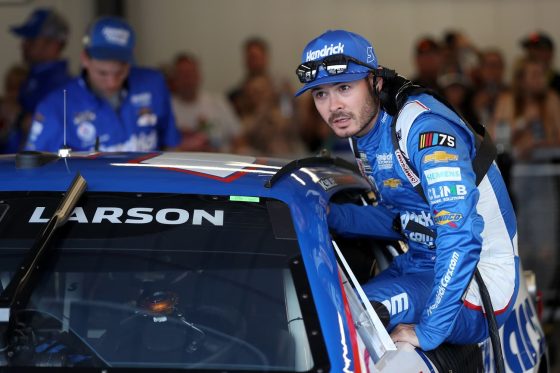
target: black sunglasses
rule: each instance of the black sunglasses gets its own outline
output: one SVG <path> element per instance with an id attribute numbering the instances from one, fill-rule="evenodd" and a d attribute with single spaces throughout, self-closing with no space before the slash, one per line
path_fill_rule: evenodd
<path id="1" fill-rule="evenodd" d="M 317 76 L 318 68 L 322 65 L 329 75 L 336 75 L 345 73 L 348 69 L 348 66 L 350 62 L 369 68 L 371 70 L 375 70 L 375 67 L 362 62 L 350 56 L 339 54 L 328 56 L 321 60 L 311 61 L 300 64 L 296 70 L 296 73 L 301 83 L 308 83 L 314 81 Z"/>

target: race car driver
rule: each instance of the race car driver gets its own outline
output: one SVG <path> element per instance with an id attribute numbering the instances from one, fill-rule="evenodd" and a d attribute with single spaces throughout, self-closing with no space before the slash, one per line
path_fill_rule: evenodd
<path id="1" fill-rule="evenodd" d="M 129 151 L 150 151 L 159 149 L 177 147 L 180 139 L 170 105 L 170 96 L 162 75 L 154 70 L 132 66 L 135 40 L 134 31 L 127 23 L 117 17 L 102 17 L 92 24 L 84 38 L 84 49 L 81 54 L 82 74 L 46 98 L 38 106 L 26 145 L 26 150 L 58 151 L 64 144 L 74 150 Z M 65 106 L 63 90 L 67 90 Z"/>
<path id="2" fill-rule="evenodd" d="M 426 350 L 432 350 L 444 342 L 467 344 L 480 342 L 489 336 L 478 284 L 473 278 L 477 266 L 488 290 L 498 325 L 502 325 L 514 305 L 518 287 L 518 264 L 516 218 L 505 185 L 495 164 L 488 162 L 489 166 L 478 186 L 473 164 L 476 153 L 476 135 L 454 111 L 426 92 L 411 96 L 401 103 L 400 111 L 390 110 L 388 103 L 398 101 L 394 90 L 386 89 L 393 80 L 403 78 L 378 65 L 372 44 L 361 36 L 344 30 L 328 31 L 311 41 L 305 48 L 296 73 L 304 85 L 296 94 L 310 90 L 318 111 L 337 136 L 350 139 L 360 169 L 378 195 L 377 205 L 330 204 L 328 218 L 331 229 L 338 234 L 363 235 L 406 240 L 410 249 L 405 254 L 396 258 L 388 269 L 364 285 L 364 290 L 373 304 L 382 305 L 389 316 L 388 328 L 394 341 L 404 341 Z M 398 112 L 396 123 L 391 123 Z"/>

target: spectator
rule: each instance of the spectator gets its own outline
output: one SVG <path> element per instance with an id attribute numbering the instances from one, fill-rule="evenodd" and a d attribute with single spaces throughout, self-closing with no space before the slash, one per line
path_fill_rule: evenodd
<path id="1" fill-rule="evenodd" d="M 179 143 L 179 137 L 171 109 L 170 96 L 163 77 L 159 72 L 149 69 L 131 66 L 135 41 L 135 36 L 131 27 L 123 20 L 113 17 L 105 17 L 99 19 L 91 25 L 84 38 L 84 49 L 80 55 L 83 71 L 81 75 L 63 86 L 67 94 L 67 114 L 64 110 L 61 92 L 53 92 L 39 104 L 30 133 L 26 147 L 31 150 L 56 151 L 64 145 L 64 116 L 68 118 L 66 145 L 72 149 L 86 151 L 98 148 L 103 151 L 150 151 L 163 148 L 176 147 Z"/>
<path id="2" fill-rule="evenodd" d="M 450 30 L 444 33 L 443 42 L 443 69 L 447 72 L 453 72 L 462 73 L 470 79 L 473 79 L 473 71 L 476 67 L 478 63 L 478 52 L 476 48 L 465 34 L 456 30 Z"/>
<path id="3" fill-rule="evenodd" d="M 242 134 L 236 146 L 236 152 L 240 153 L 256 155 L 277 156 L 293 158 L 306 152 L 294 125 L 282 114 L 278 97 L 271 81 L 267 76 L 261 75 L 251 78 L 246 82 L 244 94 L 247 100 L 247 110 L 241 119 L 242 123 Z"/>
<path id="4" fill-rule="evenodd" d="M 462 116 L 469 123 L 478 122 L 478 119 L 472 107 L 472 93 L 471 84 L 468 78 L 464 74 L 458 73 L 450 73 L 452 72 L 441 75 L 438 79 L 438 85 L 442 88 L 442 93 L 445 98 Z"/>
<path id="5" fill-rule="evenodd" d="M 473 108 L 481 123 L 488 124 L 491 122 L 498 96 L 506 90 L 508 85 L 504 82 L 505 62 L 502 53 L 497 49 L 486 49 L 479 54 L 479 64 L 477 68 L 477 74 L 476 85 L 473 100 Z"/>
<path id="6" fill-rule="evenodd" d="M 15 65 L 9 69 L 4 78 L 4 91 L 3 95 L 0 99 L 0 153 L 12 152 L 12 149 L 8 149 L 7 145 L 17 125 L 22 113 L 18 97 L 21 86 L 26 78 L 28 73 L 26 68 L 20 65 Z"/>
<path id="7" fill-rule="evenodd" d="M 521 44 L 525 50 L 527 57 L 538 60 L 544 65 L 547 76 L 548 84 L 560 95 L 560 73 L 559 73 L 553 69 L 554 44 L 551 38 L 546 34 L 542 32 L 533 32 L 521 41 Z"/>
<path id="8" fill-rule="evenodd" d="M 489 129 L 491 133 L 495 138 L 499 147 L 507 147 L 510 140 L 515 158 L 521 160 L 531 160 L 534 150 L 541 147 L 552 146 L 560 144 L 560 97 L 548 86 L 545 67 L 540 61 L 528 58 L 520 62 L 515 71 L 511 90 L 500 95 L 497 104 L 493 122 Z"/>
<path id="9" fill-rule="evenodd" d="M 441 88 L 438 84 L 437 80 L 442 68 L 442 51 L 440 46 L 433 38 L 425 37 L 416 42 L 415 53 L 415 64 L 416 72 L 414 78 L 411 80 L 415 83 L 434 90 L 437 92 L 441 92 Z"/>
<path id="10" fill-rule="evenodd" d="M 69 33 L 69 28 L 65 19 L 52 9 L 41 8 L 34 11 L 22 25 L 11 27 L 11 32 L 16 36 L 22 39 L 21 48 L 23 60 L 28 65 L 29 75 L 20 88 L 19 99 L 22 113 L 8 135 L 5 152 L 15 152 L 19 150 L 27 134 L 31 119 L 38 103 L 49 93 L 53 90 L 60 87 L 70 80 L 67 60 L 61 58 Z"/>
<path id="11" fill-rule="evenodd" d="M 269 70 L 270 59 L 270 55 L 268 43 L 260 37 L 253 37 L 246 40 L 244 44 L 244 50 L 245 76 L 242 82 L 227 94 L 233 106 L 239 117 L 243 116 L 249 108 L 249 100 L 245 94 L 245 84 L 254 77 L 263 76 L 270 80 L 273 84 L 273 89 L 280 100 L 280 108 L 283 116 L 292 120 L 294 116 L 294 109 L 293 90 L 286 78 L 282 78 L 272 77 Z"/>
<path id="12" fill-rule="evenodd" d="M 180 149 L 187 151 L 216 151 L 225 152 L 230 151 L 233 140 L 237 137 L 240 131 L 240 123 L 229 103 L 223 98 L 201 90 L 201 75 L 198 61 L 193 55 L 181 54 L 175 59 L 172 77 L 175 92 L 172 98 L 172 105 L 176 118 L 178 127 L 182 134 Z"/>

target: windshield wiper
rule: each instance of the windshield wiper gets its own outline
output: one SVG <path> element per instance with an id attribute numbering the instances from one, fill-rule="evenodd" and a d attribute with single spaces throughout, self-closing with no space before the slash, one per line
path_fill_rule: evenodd
<path id="1" fill-rule="evenodd" d="M 31 247 L 18 269 L 0 296 L 0 341 L 6 346 L 10 332 L 14 325 L 14 311 L 25 306 L 30 296 L 37 279 L 44 260 L 53 250 L 48 250 L 49 244 L 52 240 L 57 229 L 64 225 L 76 204 L 87 187 L 87 183 L 81 175 L 77 173 L 60 204 L 37 239 Z"/>

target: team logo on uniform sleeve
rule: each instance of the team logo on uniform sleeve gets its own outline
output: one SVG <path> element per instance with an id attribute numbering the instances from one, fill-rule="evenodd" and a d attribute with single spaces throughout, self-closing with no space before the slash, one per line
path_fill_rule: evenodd
<path id="1" fill-rule="evenodd" d="M 434 163 L 438 163 L 458 160 L 458 155 L 454 154 L 451 154 L 444 151 L 435 151 L 434 153 L 428 154 L 424 156 L 423 163 L 434 162 Z"/>
<path id="2" fill-rule="evenodd" d="M 451 212 L 444 210 L 438 211 L 434 210 L 435 215 L 433 217 L 434 223 L 440 225 L 447 225 L 453 228 L 457 228 L 457 226 L 456 222 L 460 221 L 463 217 L 463 215 L 459 213 Z"/>
<path id="3" fill-rule="evenodd" d="M 455 137 L 444 133 L 438 132 L 425 132 L 420 134 L 418 145 L 419 150 L 435 146 L 443 146 L 452 148 L 456 147 Z"/>

